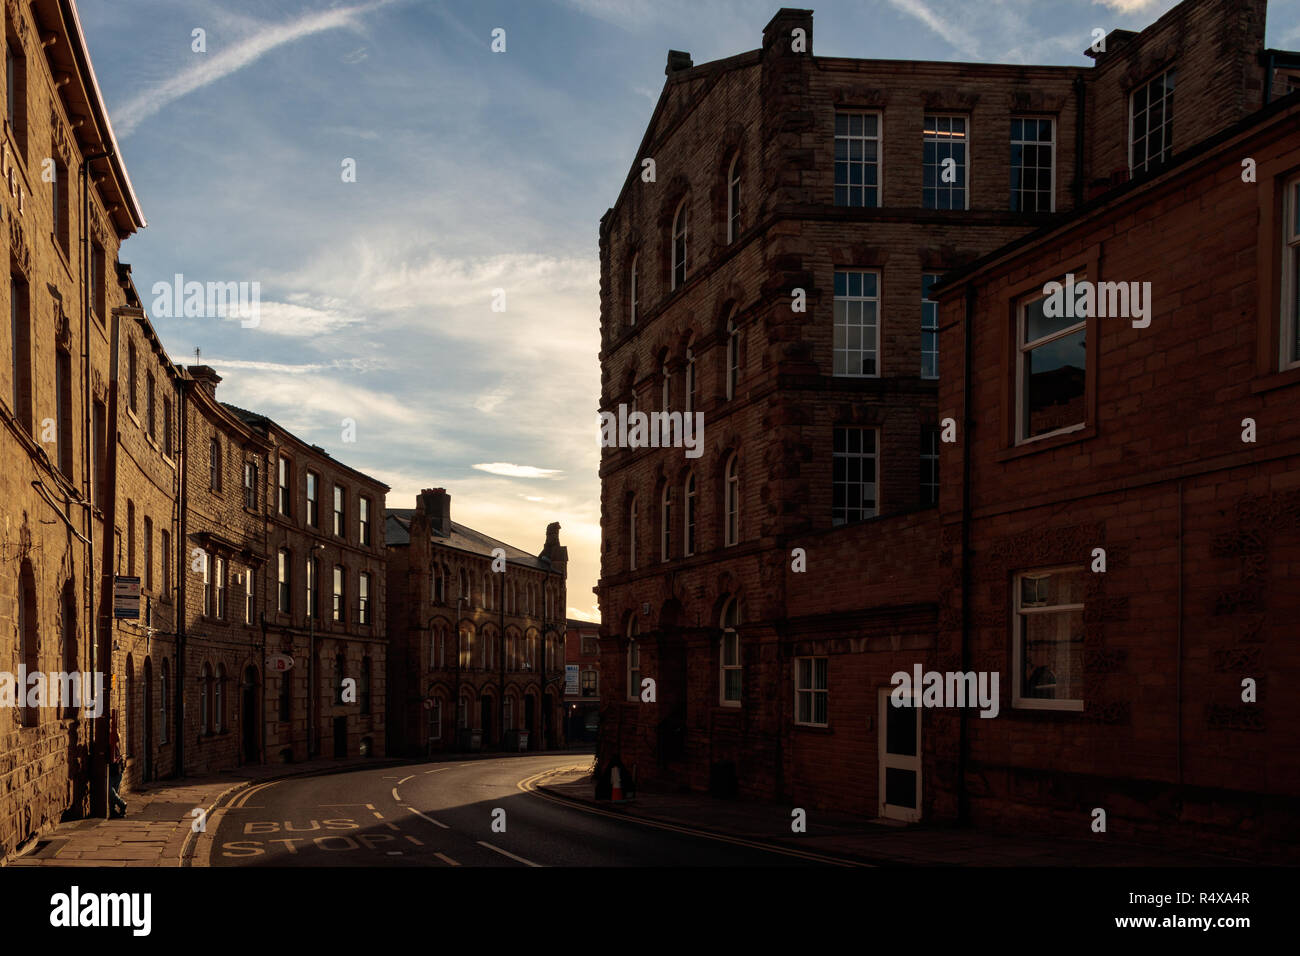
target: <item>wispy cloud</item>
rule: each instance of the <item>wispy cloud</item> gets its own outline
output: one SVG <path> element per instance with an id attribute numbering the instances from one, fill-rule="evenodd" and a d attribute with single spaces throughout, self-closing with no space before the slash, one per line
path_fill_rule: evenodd
<path id="1" fill-rule="evenodd" d="M 1095 5 L 1102 5 L 1123 13 L 1132 13 L 1146 9 L 1155 5 L 1160 0 L 1093 0 Z"/>
<path id="2" fill-rule="evenodd" d="M 372 0 L 372 2 L 307 14 L 286 23 L 266 26 L 232 46 L 216 53 L 195 55 L 201 57 L 195 65 L 134 97 L 115 113 L 115 122 L 119 135 L 126 137 L 144 121 L 176 100 L 238 71 L 276 48 L 311 35 L 334 29 L 354 27 L 362 14 L 393 1 Z"/>
<path id="3" fill-rule="evenodd" d="M 899 11 L 918 20 L 963 54 L 974 59 L 978 56 L 978 45 L 970 32 L 944 19 L 934 12 L 921 0 L 886 0 L 889 4 Z"/>
<path id="4" fill-rule="evenodd" d="M 502 476 L 524 478 L 550 478 L 563 473 L 559 470 L 539 468 L 535 467 L 502 462 L 495 462 L 491 463 L 480 463 L 472 465 L 474 469 Z"/>

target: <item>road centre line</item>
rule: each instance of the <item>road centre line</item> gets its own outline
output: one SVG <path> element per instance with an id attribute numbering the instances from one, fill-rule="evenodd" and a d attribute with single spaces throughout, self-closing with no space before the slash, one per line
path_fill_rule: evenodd
<path id="1" fill-rule="evenodd" d="M 403 806 L 402 808 L 411 812 L 431 823 L 444 829 L 449 829 L 451 827 L 434 819 L 409 806 Z"/>

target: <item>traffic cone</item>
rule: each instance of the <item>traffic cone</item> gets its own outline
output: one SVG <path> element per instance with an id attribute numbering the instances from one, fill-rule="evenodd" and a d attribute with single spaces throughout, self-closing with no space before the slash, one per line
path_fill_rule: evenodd
<path id="1" fill-rule="evenodd" d="M 619 768 L 616 766 L 611 769 L 611 801 L 623 801 L 623 796 L 621 785 L 621 777 Z"/>

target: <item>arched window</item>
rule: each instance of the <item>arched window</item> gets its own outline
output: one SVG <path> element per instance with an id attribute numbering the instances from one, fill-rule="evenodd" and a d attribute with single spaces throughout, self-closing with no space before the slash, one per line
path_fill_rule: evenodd
<path id="1" fill-rule="evenodd" d="M 724 546 L 732 546 L 738 543 L 739 492 L 737 456 L 733 453 L 726 463 L 724 480 L 725 496 L 724 510 L 725 518 L 725 535 Z"/>
<path id="2" fill-rule="evenodd" d="M 214 721 L 216 732 L 223 732 L 226 728 L 225 693 L 226 675 L 224 665 L 220 662 L 217 666 L 214 687 L 213 707 L 214 711 Z"/>
<path id="3" fill-rule="evenodd" d="M 727 240 L 729 244 L 735 241 L 740 231 L 740 193 L 741 171 L 740 154 L 738 150 L 730 163 L 727 178 Z"/>
<path id="4" fill-rule="evenodd" d="M 470 702 L 468 694 L 462 693 L 459 698 L 457 720 L 458 727 L 462 729 L 468 729 L 469 725 L 468 721 L 469 717 Z"/>
<path id="5" fill-rule="evenodd" d="M 740 335 L 736 317 L 736 311 L 734 307 L 727 323 L 726 391 L 727 400 L 734 398 L 737 390 L 740 365 Z"/>
<path id="6" fill-rule="evenodd" d="M 672 516 L 671 502 L 672 498 L 672 485 L 665 484 L 661 498 L 661 561 L 668 561 L 671 557 L 671 538 Z"/>
<path id="7" fill-rule="evenodd" d="M 696 385 L 696 373 L 695 356 L 692 339 L 686 346 L 685 355 L 684 411 L 688 414 L 694 412 Z"/>
<path id="8" fill-rule="evenodd" d="M 637 527 L 637 504 L 636 497 L 632 496 L 629 503 L 628 518 L 629 570 L 635 570 L 637 566 L 637 541 L 636 537 Z"/>
<path id="9" fill-rule="evenodd" d="M 212 697 L 213 689 L 212 672 L 210 664 L 205 661 L 201 668 L 200 705 L 200 714 L 203 734 L 212 734 Z"/>
<path id="10" fill-rule="evenodd" d="M 696 490 L 695 476 L 692 472 L 687 478 L 685 486 L 683 556 L 688 557 L 695 553 L 695 524 Z"/>
<path id="11" fill-rule="evenodd" d="M 639 282 L 638 265 L 639 255 L 634 255 L 631 262 L 629 273 L 629 326 L 635 326 L 638 316 L 638 286 Z"/>
<path id="12" fill-rule="evenodd" d="M 685 197 L 679 205 L 673 219 L 672 234 L 672 280 L 671 289 L 676 290 L 685 283 L 687 264 L 687 243 L 689 212 Z"/>
<path id="13" fill-rule="evenodd" d="M 170 664 L 168 658 L 164 657 L 161 662 L 160 673 L 160 732 L 159 737 L 160 743 L 168 743 L 169 737 L 170 717 L 169 713 L 170 703 Z"/>
<path id="14" fill-rule="evenodd" d="M 725 706 L 739 707 L 741 703 L 741 664 L 738 634 L 736 628 L 739 623 L 738 603 L 733 597 L 724 606 L 720 620 L 722 631 L 719 648 L 720 676 L 720 705 Z"/>
<path id="15" fill-rule="evenodd" d="M 629 700 L 639 700 L 641 681 L 640 658 L 639 643 L 636 637 L 637 633 L 637 621 L 634 615 L 629 619 L 628 630 L 627 669 L 627 696 Z"/>
<path id="16" fill-rule="evenodd" d="M 134 738 L 134 733 L 136 725 L 135 715 L 135 680 L 133 660 L 133 656 L 129 653 L 126 658 L 125 671 L 126 683 L 125 718 L 122 730 L 122 741 L 125 745 L 125 757 L 131 757 L 135 755 Z"/>
<path id="17" fill-rule="evenodd" d="M 662 386 L 661 409 L 666 412 L 670 410 L 671 406 L 671 388 L 672 372 L 666 360 L 662 363 L 661 370 Z"/>
<path id="18" fill-rule="evenodd" d="M 435 563 L 432 568 L 432 601 L 436 604 L 440 604 L 444 603 L 445 576 L 441 566 Z"/>

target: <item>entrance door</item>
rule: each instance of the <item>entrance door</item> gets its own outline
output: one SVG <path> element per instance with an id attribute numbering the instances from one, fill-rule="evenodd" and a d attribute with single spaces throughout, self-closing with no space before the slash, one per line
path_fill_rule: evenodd
<path id="1" fill-rule="evenodd" d="M 347 757 L 347 716 L 338 716 L 333 719 L 334 753 L 334 757 L 339 758 Z"/>
<path id="2" fill-rule="evenodd" d="M 260 739 L 257 715 L 258 708 L 257 675 L 255 669 L 250 666 L 245 669 L 242 685 L 241 723 L 243 740 L 243 760 L 248 763 L 255 763 L 259 761 Z"/>
<path id="3" fill-rule="evenodd" d="M 921 713 L 919 693 L 914 693 L 912 707 L 896 707 L 891 703 L 892 688 L 881 688 L 879 692 L 878 720 L 879 816 L 910 822 L 918 821 L 921 816 Z"/>

